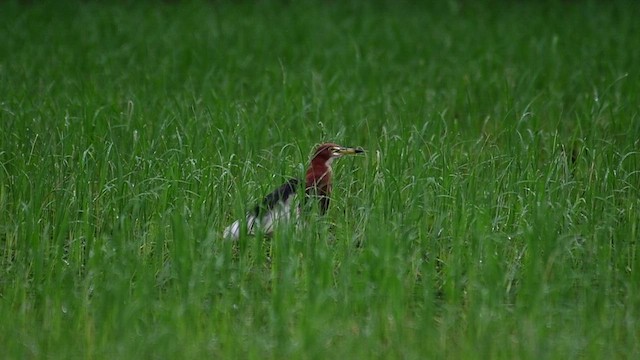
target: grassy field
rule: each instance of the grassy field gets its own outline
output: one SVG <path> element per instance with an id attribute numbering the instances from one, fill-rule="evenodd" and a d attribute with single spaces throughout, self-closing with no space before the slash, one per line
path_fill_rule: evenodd
<path id="1" fill-rule="evenodd" d="M 640 354 L 640 32 L 637 1 L 449 1 L 425 6 L 409 2 L 262 2 L 108 3 L 0 3 L 0 357 L 4 359 L 266 358 L 283 359 L 385 359 L 474 358 L 481 359 L 638 358 Z M 301 231 L 285 226 L 270 240 L 243 237 L 236 245 L 220 238 L 222 229 L 286 178 L 302 174 L 313 146 L 325 140 L 365 148 L 368 155 L 337 161 L 334 199 L 327 217 L 314 219 Z"/>

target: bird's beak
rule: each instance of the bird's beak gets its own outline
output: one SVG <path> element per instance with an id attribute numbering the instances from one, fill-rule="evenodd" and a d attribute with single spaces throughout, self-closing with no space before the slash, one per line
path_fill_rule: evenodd
<path id="1" fill-rule="evenodd" d="M 338 152 L 341 155 L 351 155 L 355 154 L 364 153 L 364 151 L 363 149 L 359 147 L 355 148 L 345 147 L 341 147 Z"/>

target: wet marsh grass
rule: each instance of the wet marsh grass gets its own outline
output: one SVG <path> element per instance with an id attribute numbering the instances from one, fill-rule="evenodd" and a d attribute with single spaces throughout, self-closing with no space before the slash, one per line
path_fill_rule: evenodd
<path id="1" fill-rule="evenodd" d="M 0 339 L 5 357 L 98 358 L 168 357 L 270 358 L 486 358 L 635 357 L 640 353 L 638 239 L 640 195 L 639 42 L 634 2 L 523 2 L 495 7 L 456 2 L 428 6 L 374 2 L 362 5 L 203 2 L 153 5 L 80 3 L 75 6 L 1 4 L 0 80 Z M 325 140 L 366 147 L 367 156 L 341 159 L 336 164 L 336 189 L 328 217 L 309 222 L 303 232 L 286 226 L 271 239 L 245 238 L 234 245 L 219 238 L 223 228 L 284 179 L 302 173 L 312 145 Z"/>

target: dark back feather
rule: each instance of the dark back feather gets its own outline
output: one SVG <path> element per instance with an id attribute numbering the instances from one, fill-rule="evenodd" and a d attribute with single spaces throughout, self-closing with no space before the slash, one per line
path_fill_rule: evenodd
<path id="1" fill-rule="evenodd" d="M 271 193 L 266 196 L 253 210 L 253 215 L 258 216 L 267 212 L 271 210 L 276 207 L 278 203 L 283 203 L 287 201 L 290 197 L 295 195 L 300 181 L 299 179 L 292 178 Z"/>

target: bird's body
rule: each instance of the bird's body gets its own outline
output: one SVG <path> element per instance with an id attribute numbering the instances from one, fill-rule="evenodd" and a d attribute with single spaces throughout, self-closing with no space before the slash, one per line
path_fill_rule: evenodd
<path id="1" fill-rule="evenodd" d="M 332 170 L 331 165 L 333 160 L 344 155 L 362 153 L 361 149 L 344 147 L 331 143 L 326 143 L 317 147 L 311 159 L 310 166 L 306 172 L 304 181 L 305 189 L 305 196 L 297 206 L 293 206 L 295 197 L 303 181 L 298 179 L 291 179 L 268 195 L 251 211 L 247 214 L 245 219 L 237 220 L 225 229 L 223 234 L 224 238 L 237 239 L 241 234 L 243 221 L 246 225 L 246 233 L 255 234 L 258 230 L 265 234 L 271 234 L 278 222 L 288 220 L 293 217 L 298 218 L 301 210 L 300 206 L 308 199 L 317 199 L 319 203 L 319 210 L 321 214 L 325 214 L 329 205 L 332 186 Z"/>

